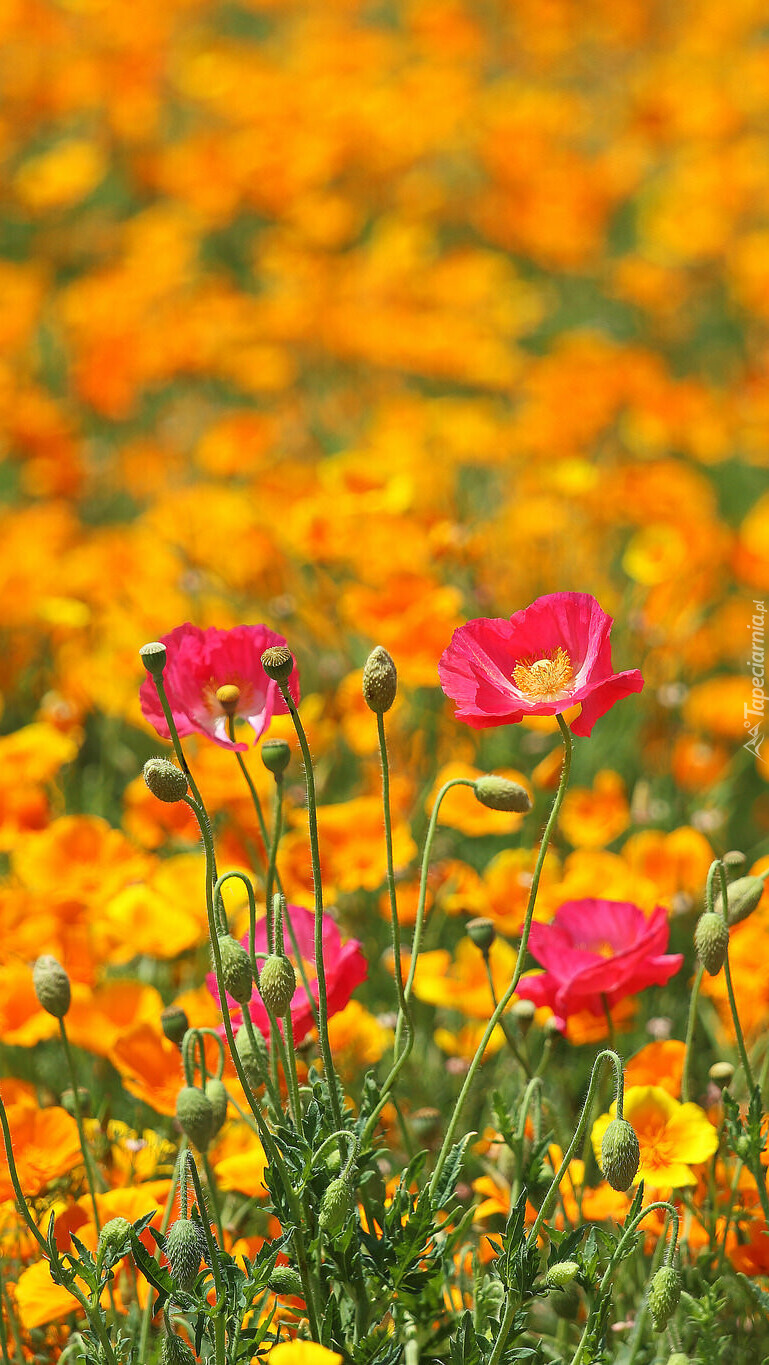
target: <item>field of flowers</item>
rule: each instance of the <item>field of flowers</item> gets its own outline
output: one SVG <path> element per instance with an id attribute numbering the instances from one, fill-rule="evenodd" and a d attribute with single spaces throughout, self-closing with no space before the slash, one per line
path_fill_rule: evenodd
<path id="1" fill-rule="evenodd" d="M 267 1361 L 272 1365 L 652 1365 L 758 1365 L 769 1358 L 769 970 L 769 775 L 764 658 L 769 533 L 769 28 L 755 0 L 8 0 L 0 6 L 0 413 L 0 1097 L 0 1362 L 141 1365 Z"/>

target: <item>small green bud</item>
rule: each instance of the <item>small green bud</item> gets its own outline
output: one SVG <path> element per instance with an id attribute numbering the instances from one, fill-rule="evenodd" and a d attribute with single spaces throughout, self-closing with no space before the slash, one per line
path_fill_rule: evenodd
<path id="1" fill-rule="evenodd" d="M 222 976 L 226 992 L 241 1005 L 245 1005 L 250 1001 L 253 990 L 253 980 L 250 959 L 245 948 L 229 934 L 220 934 L 217 939 L 222 962 Z"/>
<path id="2" fill-rule="evenodd" d="M 746 855 L 742 851 L 736 850 L 730 850 L 723 855 L 722 861 L 726 869 L 728 877 L 733 878 L 746 867 L 747 861 Z"/>
<path id="3" fill-rule="evenodd" d="M 574 1280 L 580 1269 L 577 1262 L 570 1260 L 556 1263 L 547 1270 L 545 1281 L 547 1287 L 563 1289 Z"/>
<path id="4" fill-rule="evenodd" d="M 215 1137 L 222 1127 L 226 1118 L 229 1097 L 226 1088 L 221 1080 L 213 1078 L 206 1081 L 205 1094 L 211 1104 L 214 1116 L 214 1123 L 213 1136 Z"/>
<path id="5" fill-rule="evenodd" d="M 566 1321 L 575 1321 L 578 1315 L 580 1302 L 579 1287 L 572 1281 L 564 1288 L 552 1288 L 548 1296 L 548 1302 L 558 1317 Z"/>
<path id="6" fill-rule="evenodd" d="M 753 1144 L 747 1134 L 744 1132 L 736 1138 L 734 1144 L 734 1149 L 735 1153 L 743 1162 L 747 1162 L 750 1158 Z"/>
<path id="7" fill-rule="evenodd" d="M 733 1079 L 735 1071 L 733 1064 L 727 1061 L 720 1061 L 713 1064 L 709 1070 L 709 1079 L 721 1089 L 726 1089 L 731 1083 Z"/>
<path id="8" fill-rule="evenodd" d="M 319 1226 L 322 1231 L 333 1237 L 342 1231 L 349 1215 L 352 1203 L 352 1192 L 347 1181 L 340 1177 L 331 1182 L 326 1190 L 321 1203 L 318 1219 Z"/>
<path id="9" fill-rule="evenodd" d="M 389 652 L 381 646 L 377 646 L 370 654 L 364 666 L 362 677 L 362 692 L 367 705 L 371 711 L 377 714 L 383 714 L 392 707 L 397 693 L 397 672 L 395 664 Z"/>
<path id="10" fill-rule="evenodd" d="M 235 1045 L 248 1079 L 253 1084 L 263 1084 L 269 1063 L 269 1058 L 265 1041 L 260 1031 L 254 1027 L 254 1043 L 245 1025 L 241 1025 L 235 1038 Z"/>
<path id="11" fill-rule="evenodd" d="M 699 919 L 695 929 L 694 942 L 698 959 L 710 976 L 716 976 L 724 964 L 729 944 L 729 929 L 721 914 L 706 912 Z"/>
<path id="12" fill-rule="evenodd" d="M 167 658 L 166 646 L 162 642 L 156 641 L 144 645 L 139 651 L 143 663 L 147 671 L 155 678 L 162 678 Z"/>
<path id="13" fill-rule="evenodd" d="M 656 1273 L 651 1282 L 648 1299 L 649 1312 L 654 1330 L 658 1333 L 664 1331 L 679 1302 L 682 1288 L 681 1276 L 673 1266 L 662 1266 Z"/>
<path id="14" fill-rule="evenodd" d="M 287 682 L 293 670 L 294 662 L 291 652 L 286 645 L 275 645 L 264 651 L 261 657 L 261 663 L 267 676 L 271 679 L 281 683 Z"/>
<path id="15" fill-rule="evenodd" d="M 466 932 L 473 943 L 484 953 L 488 952 L 496 936 L 495 926 L 490 919 L 483 917 L 477 917 L 468 921 L 466 925 Z"/>
<path id="16" fill-rule="evenodd" d="M 630 1187 L 637 1172 L 640 1162 L 640 1147 L 638 1138 L 632 1126 L 627 1120 L 614 1118 L 609 1124 L 603 1136 L 601 1151 L 601 1167 L 604 1176 L 613 1189 L 624 1192 Z"/>
<path id="17" fill-rule="evenodd" d="M 296 978 L 293 966 L 286 956 L 271 955 L 264 961 L 259 974 L 259 991 L 266 1006 L 276 1017 L 282 1017 L 289 1009 L 296 987 Z"/>
<path id="18" fill-rule="evenodd" d="M 288 1266 L 276 1266 L 268 1282 L 268 1286 L 272 1292 L 280 1296 L 305 1298 L 301 1278 L 297 1271 Z"/>
<path id="19" fill-rule="evenodd" d="M 164 1336 L 158 1365 L 197 1365 L 197 1358 L 191 1348 L 181 1337 L 174 1333 L 169 1332 Z"/>
<path id="20" fill-rule="evenodd" d="M 162 1031 L 168 1040 L 180 1046 L 189 1027 L 188 1015 L 181 1006 L 172 1005 L 163 1010 L 160 1017 Z"/>
<path id="21" fill-rule="evenodd" d="M 86 1116 L 90 1114 L 91 1098 L 90 1092 L 84 1087 L 78 1087 L 77 1092 L 77 1099 L 81 1116 Z M 75 1095 L 73 1089 L 69 1088 L 61 1094 L 61 1105 L 65 1111 L 74 1117 L 76 1113 L 75 1106 Z"/>
<path id="22" fill-rule="evenodd" d="M 169 1229 L 165 1249 L 172 1277 L 185 1292 L 189 1292 L 195 1283 L 205 1249 L 205 1238 L 201 1227 L 190 1218 L 179 1218 Z"/>
<path id="23" fill-rule="evenodd" d="M 675 1351 L 668 1358 L 667 1365 L 690 1365 L 690 1357 L 682 1352 Z"/>
<path id="24" fill-rule="evenodd" d="M 187 778 L 182 770 L 169 760 L 162 758 L 151 758 L 144 764 L 143 773 L 145 784 L 155 797 L 166 803 L 177 803 L 187 794 L 188 786 Z"/>
<path id="25" fill-rule="evenodd" d="M 521 785 L 496 774 L 485 774 L 475 780 L 473 788 L 477 800 L 486 807 L 498 811 L 526 814 L 531 810 L 531 801 L 527 792 Z"/>
<path id="26" fill-rule="evenodd" d="M 291 754 L 290 745 L 282 738 L 269 738 L 262 743 L 261 750 L 261 758 L 264 765 L 274 776 L 278 777 L 284 772 L 289 762 Z"/>
<path id="27" fill-rule="evenodd" d="M 761 878 L 749 875 L 737 879 L 727 887 L 728 921 L 730 927 L 747 918 L 757 907 L 762 897 L 764 889 L 764 882 Z M 715 911 L 722 914 L 722 899 L 720 889 L 715 902 Z"/>
<path id="28" fill-rule="evenodd" d="M 205 1151 L 210 1143 L 214 1130 L 214 1112 L 210 1101 L 201 1089 L 187 1085 L 179 1091 L 176 1104 L 176 1117 L 183 1131 L 200 1151 Z"/>
<path id="29" fill-rule="evenodd" d="M 107 1257 L 113 1262 L 121 1257 L 130 1245 L 130 1236 L 132 1225 L 125 1217 L 117 1216 L 104 1223 L 99 1234 L 97 1249 L 97 1259 L 101 1262 Z"/>
<path id="30" fill-rule="evenodd" d="M 35 993 L 42 1008 L 54 1017 L 61 1019 L 67 1014 L 71 1003 L 71 990 L 69 978 L 66 971 L 52 955 L 43 955 L 37 959 L 33 969 L 33 981 Z"/>
<path id="31" fill-rule="evenodd" d="M 536 1012 L 536 1007 L 533 1002 L 525 999 L 519 999 L 513 1004 L 510 1010 L 510 1014 L 515 1021 L 519 1029 L 524 1036 L 527 1034 L 534 1020 Z"/>

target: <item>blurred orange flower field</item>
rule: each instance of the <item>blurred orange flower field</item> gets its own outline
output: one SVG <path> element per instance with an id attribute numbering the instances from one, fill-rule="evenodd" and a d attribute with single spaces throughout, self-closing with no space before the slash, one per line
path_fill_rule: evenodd
<path id="1" fill-rule="evenodd" d="M 569 1236 L 585 1218 L 621 1237 L 634 1200 L 602 1177 L 601 1139 L 622 1105 L 590 1071 L 602 1047 L 628 1063 L 626 1120 L 641 1114 L 641 1179 L 675 1210 L 684 1304 L 657 1353 L 645 1291 L 672 1223 L 664 1208 L 640 1226 L 640 1271 L 615 1290 L 605 1356 L 591 1336 L 604 1262 L 540 1293 L 530 1319 L 542 1361 L 751 1365 L 769 1347 L 766 1134 L 769 892 L 729 922 L 727 970 L 700 970 L 694 927 L 724 892 L 711 864 L 722 857 L 731 883 L 769 874 L 769 752 L 764 651 L 769 549 L 769 27 L 758 0 L 580 0 L 7 0 L 0 8 L 1 91 L 0 346 L 0 1089 L 31 1220 L 62 1254 L 103 1256 L 103 1224 L 126 1218 L 150 1262 L 172 1217 L 188 1217 L 178 1180 L 178 1091 L 191 1081 L 165 1016 L 176 1006 L 199 1034 L 192 1063 L 223 1082 L 226 1115 L 200 1166 L 226 1252 L 255 1266 L 286 1227 L 268 1179 L 273 1165 L 224 1042 L 209 943 L 211 886 L 193 802 L 157 800 L 140 775 L 146 760 L 174 753 L 141 712 L 142 647 L 188 622 L 204 631 L 262 623 L 293 651 L 314 775 L 326 921 L 330 1046 L 359 1139 L 377 1137 L 352 1216 L 368 1261 L 319 1274 L 317 1290 L 366 1280 L 377 1240 L 409 1220 L 399 1175 L 422 1149 L 437 1177 L 445 1161 L 441 1133 L 467 1079 L 465 1170 L 419 1265 L 465 1217 L 449 1272 L 434 1273 L 431 1327 L 402 1326 L 407 1276 L 364 1318 L 316 1332 L 305 1269 L 290 1293 L 288 1241 L 243 1319 L 257 1337 L 227 1338 L 228 1361 L 274 1359 L 274 1365 L 507 1365 L 509 1283 L 473 1299 L 518 1199 L 534 1252 L 572 1265 Z M 253 878 L 260 924 L 282 890 L 287 936 L 315 895 L 304 765 L 287 705 L 228 712 L 213 673 L 206 694 L 220 727 L 186 727 L 183 746 L 216 836 L 216 869 Z M 613 619 L 613 668 L 644 680 L 585 732 L 565 690 L 537 694 L 537 659 L 521 658 L 512 674 L 532 700 L 519 723 L 461 722 L 440 684 L 438 662 L 466 621 L 508 619 L 542 598 L 589 593 Z M 485 1024 L 513 979 L 533 882 L 537 942 L 554 942 L 567 903 L 621 903 L 666 926 L 669 981 L 645 966 L 622 998 L 597 987 L 604 1010 L 542 1006 L 544 961 L 532 956 L 474 1071 Z M 4 1157 L 0 1158 L 1 1365 L 83 1359 L 84 1305 L 47 1273 Z M 192 1308 L 173 1318 L 125 1253 L 89 1307 L 135 1342 L 106 1363 L 224 1362 L 220 1340 L 202 1347 Z M 266 1096 L 295 1110 L 329 1074 L 317 967 L 286 941 L 317 1028 L 296 1039 L 295 1073 L 278 1075 L 274 1032 Z M 360 688 L 374 646 L 393 656 L 399 691 L 386 719 L 397 932 L 392 937 L 378 724 Z M 32 984 L 35 959 L 52 954 L 72 984 L 65 1039 Z M 231 877 L 219 892 L 231 936 L 246 942 L 251 914 L 244 879 Z M 491 1315 L 476 1356 L 434 1324 L 470 1310 Z M 491 771 L 517 786 L 520 807 L 483 803 L 474 784 Z M 612 960 L 631 948 L 597 932 L 568 950 Z M 335 1124 L 315 1131 L 304 1179 L 315 1182 Z M 563 728 L 576 725 L 571 784 L 560 809 Z M 383 1104 L 368 1133 L 364 1073 L 373 1068 Z M 292 749 L 284 781 L 266 766 L 275 739 Z M 536 854 L 556 791 L 557 825 L 542 869 Z M 383 1082 L 409 1035 L 401 1096 Z M 595 1104 L 577 1151 L 568 1150 L 587 1091 Z M 354 1142 L 347 1138 L 326 1180 L 346 1179 Z M 557 682 L 564 650 L 542 653 Z"/>

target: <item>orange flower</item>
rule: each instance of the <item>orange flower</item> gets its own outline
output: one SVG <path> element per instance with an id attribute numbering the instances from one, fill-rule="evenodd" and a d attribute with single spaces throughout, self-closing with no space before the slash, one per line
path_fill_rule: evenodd
<path id="1" fill-rule="evenodd" d="M 70 1172 L 74 1167 L 82 1165 L 83 1159 L 75 1120 L 61 1108 L 34 1110 L 25 1105 L 9 1107 L 8 1114 L 19 1179 L 26 1197 L 33 1197 L 41 1193 L 51 1181 Z M 13 1199 L 14 1193 L 7 1166 L 3 1163 L 5 1169 L 0 1169 L 0 1200 Z"/>
<path id="2" fill-rule="evenodd" d="M 601 770 L 596 774 L 592 790 L 574 787 L 567 791 L 560 812 L 560 827 L 565 836 L 576 848 L 598 848 L 610 843 L 627 828 L 630 818 L 630 811 L 625 792 L 625 785 L 620 775 L 610 770 Z"/>

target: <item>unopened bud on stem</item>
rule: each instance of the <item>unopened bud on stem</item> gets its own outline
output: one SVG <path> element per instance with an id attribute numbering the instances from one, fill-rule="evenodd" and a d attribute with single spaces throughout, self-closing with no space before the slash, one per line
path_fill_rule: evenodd
<path id="1" fill-rule="evenodd" d="M 531 810 L 531 801 L 525 789 L 519 784 L 496 774 L 484 774 L 473 782 L 473 790 L 478 801 L 488 808 L 498 811 L 525 814 Z"/>
<path id="2" fill-rule="evenodd" d="M 170 761 L 163 758 L 153 758 L 146 762 L 143 769 L 143 775 L 145 783 L 148 788 L 157 799 L 167 803 L 179 802 L 187 794 L 188 788 L 187 778 L 180 768 Z"/>
<path id="3" fill-rule="evenodd" d="M 381 646 L 377 646 L 370 654 L 364 666 L 362 678 L 362 689 L 364 698 L 370 710 L 378 714 L 383 714 L 392 707 L 397 693 L 397 672 L 395 664 L 389 652 Z"/>
<path id="4" fill-rule="evenodd" d="M 68 1012 L 71 1002 L 71 990 L 69 978 L 66 971 L 52 955 L 44 955 L 37 959 L 33 971 L 33 983 L 37 998 L 43 1009 L 56 1018 L 62 1019 Z"/>

